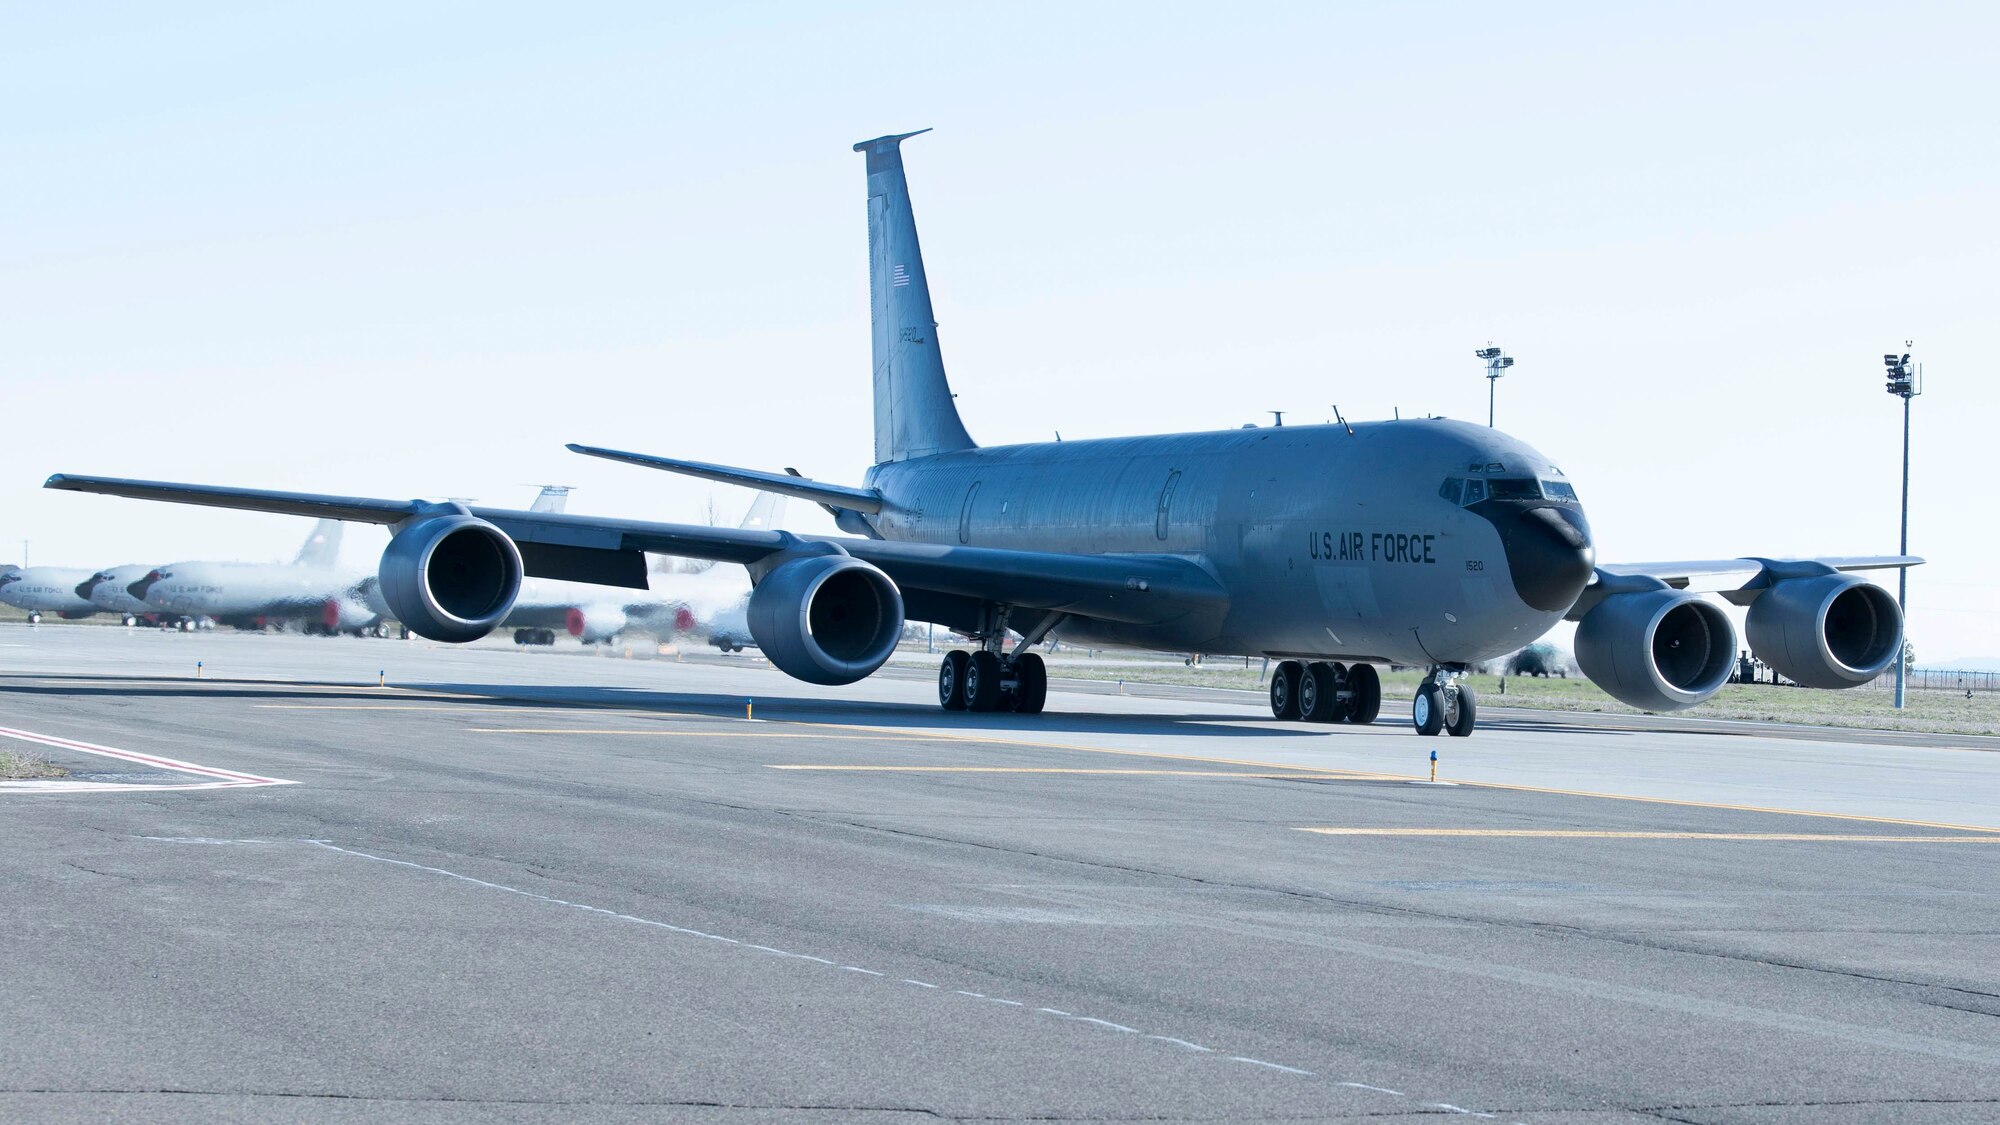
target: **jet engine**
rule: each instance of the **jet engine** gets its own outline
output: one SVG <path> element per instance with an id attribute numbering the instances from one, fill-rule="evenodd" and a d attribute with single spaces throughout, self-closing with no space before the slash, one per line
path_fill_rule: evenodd
<path id="1" fill-rule="evenodd" d="M 899 590 L 888 576 L 871 564 L 842 554 L 802 557 L 780 564 L 765 575 L 750 596 L 747 608 L 748 630 L 771 663 L 796 679 L 820 685 L 844 685 L 867 677 L 887 660 L 898 644 L 904 621 L 904 604 Z"/>
<path id="2" fill-rule="evenodd" d="M 1849 688 L 1872 680 L 1893 665 L 1902 642 L 1902 612 L 1888 591 L 1857 576 L 1830 571 L 1817 576 L 1777 580 L 1750 605 L 1745 626 L 1751 648 L 1758 657 L 1795 682 L 1812 688 Z"/>
<path id="3" fill-rule="evenodd" d="M 586 644 L 604 643 L 613 640 L 624 630 L 628 623 L 627 614 L 618 606 L 591 606 L 587 607 L 570 607 L 565 614 L 565 627 L 568 632 Z"/>
<path id="4" fill-rule="evenodd" d="M 407 525 L 394 536 L 382 556 L 379 573 L 381 593 L 394 618 L 419 635 L 443 642 L 462 643 L 479 639 L 502 621 L 512 607 L 523 580 L 523 562 L 512 539 L 493 525 L 464 513 L 433 516 Z"/>
<path id="5" fill-rule="evenodd" d="M 1610 594 L 1583 616 L 1576 630 L 1574 645 L 1578 666 L 1594 683 L 1617 699 L 1647 712 L 1677 711 L 1695 706 L 1714 695 L 1729 679 L 1735 665 L 1736 643 L 1733 626 L 1722 609 L 1692 593 L 1664 587 Z"/>

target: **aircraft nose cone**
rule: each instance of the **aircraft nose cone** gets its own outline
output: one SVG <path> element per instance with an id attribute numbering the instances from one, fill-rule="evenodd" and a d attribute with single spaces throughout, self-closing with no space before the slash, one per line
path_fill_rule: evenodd
<path id="1" fill-rule="evenodd" d="M 1532 608 L 1548 612 L 1566 611 L 1581 593 L 1595 570 L 1595 552 L 1587 524 L 1580 513 L 1569 508 L 1541 507 L 1513 513 L 1502 527 L 1502 538 L 1513 582 L 1521 599 Z"/>
<path id="2" fill-rule="evenodd" d="M 165 576 L 160 570 L 154 570 L 127 586 L 127 592 L 134 598 L 144 602 L 151 587 Z"/>

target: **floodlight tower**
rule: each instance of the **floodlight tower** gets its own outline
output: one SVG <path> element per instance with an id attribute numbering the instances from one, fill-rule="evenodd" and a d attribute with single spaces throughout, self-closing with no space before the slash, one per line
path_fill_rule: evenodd
<path id="1" fill-rule="evenodd" d="M 1498 378 L 1514 364 L 1514 359 L 1503 354 L 1503 350 L 1489 343 L 1487 346 L 1475 352 L 1476 357 L 1485 361 L 1489 383 L 1489 428 L 1494 427 L 1494 401 Z"/>
<path id="2" fill-rule="evenodd" d="M 1922 393 L 1921 364 L 1913 364 L 1909 350 L 1914 341 L 1906 340 L 1903 354 L 1884 354 L 1887 393 L 1903 399 L 1903 432 L 1900 554 L 1908 555 L 1908 527 L 1911 400 Z M 1897 653 L 1897 670 L 1894 707 L 1899 710 L 1905 708 L 1907 669 L 1907 635 L 1905 631 L 1903 650 Z M 1900 567 L 1898 575 L 1898 603 L 1907 627 L 1907 567 Z"/>

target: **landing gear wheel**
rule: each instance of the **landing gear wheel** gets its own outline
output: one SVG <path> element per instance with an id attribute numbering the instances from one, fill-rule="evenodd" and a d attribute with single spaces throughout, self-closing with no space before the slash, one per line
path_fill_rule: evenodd
<path id="1" fill-rule="evenodd" d="M 1417 733 L 1426 737 L 1438 735 L 1444 726 L 1444 710 L 1443 693 L 1434 681 L 1426 679 L 1420 686 L 1413 702 L 1413 724 Z"/>
<path id="2" fill-rule="evenodd" d="M 941 662 L 938 683 L 939 704 L 947 711 L 962 711 L 967 709 L 967 697 L 964 689 L 969 660 L 968 654 L 958 649 L 946 654 Z"/>
<path id="3" fill-rule="evenodd" d="M 1359 725 L 1372 724 L 1379 715 L 1382 701 L 1380 677 L 1375 668 L 1368 664 L 1358 664 L 1349 669 L 1348 678 L 1353 694 L 1353 698 L 1347 717 L 1349 723 Z"/>
<path id="4" fill-rule="evenodd" d="M 1017 680 L 1014 709 L 1017 713 L 1028 714 L 1042 713 L 1046 700 L 1048 680 L 1045 663 L 1040 655 L 1031 652 L 1018 655 L 1013 659 Z"/>
<path id="5" fill-rule="evenodd" d="M 1337 695 L 1337 677 L 1332 666 L 1322 662 L 1312 662 L 1304 666 L 1300 677 L 1297 695 L 1300 718 L 1307 722 L 1328 723 L 1336 721 L 1339 706 Z"/>
<path id="6" fill-rule="evenodd" d="M 28 615 L 28 623 L 32 625 L 36 625 L 40 623 L 41 619 L 41 614 L 32 610 Z"/>
<path id="7" fill-rule="evenodd" d="M 999 709 L 1002 683 L 1002 666 L 998 655 L 984 649 L 971 653 L 965 674 L 964 687 L 967 710 L 974 712 L 991 712 Z"/>
<path id="8" fill-rule="evenodd" d="M 126 627 L 132 627 L 136 625 L 138 619 L 135 615 L 129 614 L 125 614 L 122 619 L 122 624 Z"/>
<path id="9" fill-rule="evenodd" d="M 1274 718 L 1283 721 L 1296 721 L 1302 716 L 1298 697 L 1303 671 L 1300 662 L 1287 660 L 1279 663 L 1272 675 L 1270 687 L 1270 703 Z"/>
<path id="10" fill-rule="evenodd" d="M 1475 726 L 1477 709 L 1475 695 L 1469 686 L 1462 683 L 1455 688 L 1456 705 L 1450 709 L 1452 713 L 1446 725 L 1447 733 L 1454 737 L 1466 737 L 1472 733 Z"/>

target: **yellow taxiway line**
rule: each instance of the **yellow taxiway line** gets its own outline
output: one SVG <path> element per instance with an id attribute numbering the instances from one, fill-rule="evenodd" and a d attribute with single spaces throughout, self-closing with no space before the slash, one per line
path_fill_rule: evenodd
<path id="1" fill-rule="evenodd" d="M 1498 829 L 1456 828 L 1376 828 L 1304 827 L 1296 830 L 1321 835 L 1356 837 L 1436 838 L 1443 837 L 1586 839 L 1759 841 L 1912 843 L 1917 842 L 1975 843 L 2000 844 L 2000 834 L 1971 832 L 1961 835 L 1899 835 L 1670 831 Z"/>
<path id="2" fill-rule="evenodd" d="M 1327 776 L 1319 773 L 1249 771 L 1039 767 L 931 766 L 836 765 L 779 764 L 766 767 L 779 770 L 822 772 L 989 774 L 1046 774 L 1063 775 L 1255 778 L 1320 780 Z"/>
<path id="3" fill-rule="evenodd" d="M 1391 773 L 1042 741 L 856 724 L 821 723 L 794 719 L 769 719 L 759 724 L 805 728 L 796 733 L 766 730 L 741 732 L 670 730 L 636 732 L 645 734 L 720 737 L 793 737 L 867 742 L 863 734 L 884 741 L 940 742 L 1126 756 L 1161 761 L 1188 762 L 1315 778 L 1412 782 L 1425 780 L 1421 775 Z M 1743 812 L 2000 835 L 2000 826 L 1978 825 L 1618 793 L 1453 778 L 1454 786 L 1663 805 L 1674 807 Z M 555 704 L 507 710 L 562 711 L 578 715 L 655 715 L 682 718 L 734 720 L 733 716 L 707 711 L 678 712 L 659 710 L 612 712 Z M 477 733 L 617 734 L 580 728 L 469 728 Z M 389 709 L 390 705 L 336 704 L 324 708 Z M 292 704 L 268 705 L 312 710 L 322 705 Z M 483 696 L 459 696 L 474 705 Z"/>

